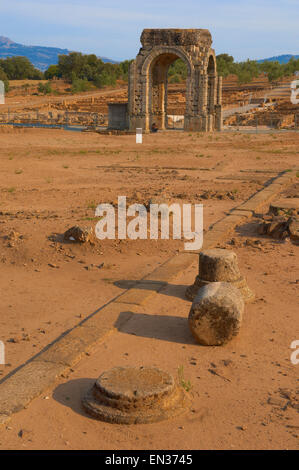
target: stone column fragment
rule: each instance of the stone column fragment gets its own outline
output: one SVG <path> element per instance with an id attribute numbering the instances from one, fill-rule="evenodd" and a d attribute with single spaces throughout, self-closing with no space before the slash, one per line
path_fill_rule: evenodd
<path id="1" fill-rule="evenodd" d="M 254 299 L 254 294 L 249 288 L 245 279 L 241 274 L 238 265 L 237 256 L 233 251 L 224 249 L 216 249 L 204 250 L 199 253 L 199 273 L 196 277 L 194 284 L 186 289 L 186 298 L 189 300 L 193 300 L 200 288 L 211 283 L 218 282 L 227 282 L 231 283 L 240 290 L 246 303 Z"/>
<path id="2" fill-rule="evenodd" d="M 216 346 L 225 344 L 238 334 L 240 330 L 244 308 L 244 300 L 239 290 L 232 283 L 219 282 L 215 282 L 201 288 L 193 301 L 189 316 L 189 326 L 194 337 L 199 344 L 210 346 Z"/>

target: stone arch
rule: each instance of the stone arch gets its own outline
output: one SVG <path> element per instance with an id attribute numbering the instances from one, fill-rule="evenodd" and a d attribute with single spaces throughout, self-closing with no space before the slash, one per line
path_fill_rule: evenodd
<path id="1" fill-rule="evenodd" d="M 141 42 L 142 46 L 135 60 L 130 66 L 129 79 L 129 104 L 128 109 L 130 130 L 140 127 L 149 132 L 153 115 L 159 118 L 159 127 L 164 129 L 165 123 L 167 88 L 167 74 L 169 65 L 179 57 L 187 65 L 186 101 L 184 129 L 190 131 L 202 131 L 213 130 L 216 122 L 219 128 L 221 121 L 221 95 L 219 91 L 220 87 L 217 77 L 215 53 L 211 48 L 212 40 L 210 32 L 205 29 L 144 29 L 141 35 Z M 215 92 L 217 87 L 217 101 Z M 217 103 L 218 109 L 214 108 Z M 218 117 L 216 121 L 216 110 Z"/>
<path id="2" fill-rule="evenodd" d="M 143 63 L 141 71 L 142 75 L 146 75 L 149 68 L 153 60 L 161 55 L 166 54 L 172 54 L 177 56 L 177 58 L 181 58 L 185 63 L 187 66 L 188 70 L 188 74 L 191 74 L 192 68 L 192 63 L 191 58 L 187 56 L 188 55 L 178 48 L 169 46 L 160 46 L 151 51 L 151 52 L 146 58 Z"/>

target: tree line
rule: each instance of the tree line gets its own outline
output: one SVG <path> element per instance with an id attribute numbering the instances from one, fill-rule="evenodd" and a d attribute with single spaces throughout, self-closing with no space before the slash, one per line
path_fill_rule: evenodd
<path id="1" fill-rule="evenodd" d="M 272 82 L 281 79 L 282 77 L 291 76 L 297 71 L 299 71 L 299 59 L 292 58 L 287 64 L 281 64 L 277 61 L 266 61 L 262 63 L 253 60 L 249 60 L 241 62 L 235 62 L 233 56 L 226 54 L 221 54 L 216 57 L 218 75 L 223 76 L 224 78 L 230 75 L 237 75 L 239 84 L 250 82 L 262 74 L 266 75 L 269 81 Z M 178 83 L 184 81 L 187 75 L 187 67 L 180 58 L 169 67 L 169 79 L 171 82 Z"/>
<path id="2" fill-rule="evenodd" d="M 32 79 L 34 80 L 43 79 L 44 73 L 34 67 L 28 58 L 22 56 L 18 57 L 9 57 L 5 59 L 0 59 L 0 80 L 4 81 L 6 91 L 8 91 L 9 85 L 9 80 L 13 80 Z"/>
<path id="3" fill-rule="evenodd" d="M 299 59 L 292 58 L 287 64 L 281 64 L 277 61 L 272 61 L 258 62 L 254 60 L 249 60 L 242 62 L 235 62 L 233 57 L 227 54 L 221 54 L 216 57 L 217 61 L 217 68 L 218 74 L 227 77 L 228 75 L 233 74 L 237 76 L 239 83 L 245 83 L 250 82 L 255 78 L 262 74 L 265 74 L 270 82 L 278 80 L 283 77 L 292 76 L 297 71 L 299 71 Z"/>
<path id="4" fill-rule="evenodd" d="M 57 65 L 51 65 L 44 73 L 34 67 L 28 58 L 24 57 L 11 57 L 4 59 L 0 59 L 0 78 L 5 84 L 6 92 L 9 87 L 9 80 L 33 79 L 34 80 L 51 80 L 54 78 L 61 78 L 70 84 L 70 91 L 74 93 L 82 91 L 86 91 L 94 87 L 101 88 L 108 85 L 113 87 L 119 79 L 128 82 L 128 76 L 129 66 L 132 61 L 128 60 L 115 64 L 109 63 L 105 63 L 94 54 L 89 55 L 75 52 L 65 55 L 59 56 Z M 218 74 L 224 77 L 232 74 L 237 76 L 240 84 L 250 82 L 261 74 L 265 74 L 270 82 L 277 80 L 285 76 L 292 76 L 294 72 L 299 70 L 299 60 L 292 59 L 286 64 L 282 64 L 268 61 L 261 63 L 253 60 L 249 60 L 241 62 L 235 62 L 233 57 L 227 54 L 221 54 L 216 57 Z M 180 83 L 187 79 L 187 69 L 185 64 L 181 59 L 177 59 L 169 68 L 168 76 L 170 83 Z M 52 92 L 50 83 L 43 84 L 39 83 L 39 91 L 46 94 Z"/>
<path id="5" fill-rule="evenodd" d="M 60 55 L 58 61 L 58 65 L 51 65 L 45 73 L 45 79 L 49 80 L 55 77 L 63 79 L 72 85 L 72 91 L 84 91 L 90 88 L 91 85 L 101 88 L 108 85 L 113 87 L 116 83 L 116 80 L 121 79 L 127 82 L 128 78 L 129 65 L 131 61 L 127 60 L 116 64 L 109 63 L 105 63 L 94 54 L 89 55 L 73 52 L 67 55 Z"/>
<path id="6" fill-rule="evenodd" d="M 0 59 L 0 78 L 5 84 L 6 92 L 9 88 L 9 80 L 22 80 L 26 79 L 41 80 L 50 80 L 54 78 L 62 78 L 69 84 L 71 92 L 86 91 L 94 86 L 100 88 L 108 85 L 113 86 L 116 84 L 116 80 L 121 79 L 128 82 L 128 77 L 129 65 L 131 61 L 127 60 L 117 64 L 105 63 L 94 54 L 88 55 L 80 53 L 74 52 L 67 55 L 61 55 L 59 56 L 57 65 L 51 65 L 44 73 L 34 67 L 28 58 L 15 56 L 4 59 Z M 49 93 L 52 91 L 50 85 L 41 83 L 39 86 L 39 92 Z"/>

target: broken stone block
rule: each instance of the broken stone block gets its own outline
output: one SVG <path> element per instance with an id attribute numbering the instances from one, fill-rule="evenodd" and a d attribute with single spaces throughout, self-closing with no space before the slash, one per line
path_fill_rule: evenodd
<path id="1" fill-rule="evenodd" d="M 64 233 L 64 239 L 70 241 L 78 242 L 82 243 L 90 241 L 91 237 L 92 237 L 93 229 L 91 228 L 82 228 L 78 226 L 73 226 Z"/>
<path id="2" fill-rule="evenodd" d="M 299 213 L 299 198 L 293 197 L 295 198 L 285 198 L 278 200 L 280 201 L 272 202 L 269 208 L 269 213 L 275 215 L 285 214 L 288 215 L 295 215 Z"/>
<path id="3" fill-rule="evenodd" d="M 240 330 L 244 308 L 244 301 L 241 292 L 233 284 L 224 282 L 214 282 L 201 288 L 193 301 L 189 316 L 189 326 L 192 333 L 197 342 L 203 345 L 214 346 L 225 344 L 238 334 Z"/>
<path id="4" fill-rule="evenodd" d="M 282 234 L 286 231 L 288 226 L 288 222 L 285 218 L 281 217 L 274 217 L 272 221 L 268 225 L 267 230 L 267 234 L 268 234 L 272 237 L 277 239 L 281 239 L 282 238 Z"/>
<path id="5" fill-rule="evenodd" d="M 269 220 L 269 215 L 266 219 L 265 215 L 263 218 L 263 222 L 259 225 L 257 230 L 259 234 L 264 235 L 268 235 L 275 239 L 283 240 L 288 237 L 290 237 L 292 241 L 297 242 L 299 239 L 299 220 L 297 217 L 277 216 L 272 215 Z"/>

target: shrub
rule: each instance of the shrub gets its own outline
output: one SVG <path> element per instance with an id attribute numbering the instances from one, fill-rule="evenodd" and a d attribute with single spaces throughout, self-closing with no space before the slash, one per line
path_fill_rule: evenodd
<path id="1" fill-rule="evenodd" d="M 48 82 L 44 84 L 40 82 L 38 86 L 38 89 L 39 93 L 48 94 L 52 93 L 53 89 L 52 91 L 51 84 Z"/>
<path id="2" fill-rule="evenodd" d="M 72 83 L 71 92 L 74 93 L 84 92 L 90 90 L 91 88 L 91 83 L 86 80 L 76 78 Z"/>

